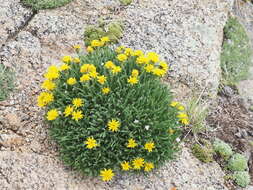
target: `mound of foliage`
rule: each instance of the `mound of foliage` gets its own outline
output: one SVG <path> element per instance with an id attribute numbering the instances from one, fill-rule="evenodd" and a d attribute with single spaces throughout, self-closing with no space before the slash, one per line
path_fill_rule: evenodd
<path id="1" fill-rule="evenodd" d="M 13 90 L 14 86 L 14 74 L 10 69 L 6 67 L 2 64 L 0 64 L 0 101 L 4 100 L 8 97 L 9 93 Z"/>
<path id="2" fill-rule="evenodd" d="M 22 0 L 20 1 L 24 3 L 23 4 L 30 7 L 34 10 L 49 9 L 50 9 L 62 6 L 72 1 L 73 0 Z"/>
<path id="3" fill-rule="evenodd" d="M 224 82 L 225 83 L 229 84 L 233 84 L 239 81 L 247 78 L 250 64 L 251 66 L 251 61 L 252 49 L 250 45 L 250 42 L 246 32 L 244 28 L 239 22 L 236 18 L 229 18 L 229 19 L 224 29 L 224 39 L 221 56 L 221 65 Z"/>
<path id="4" fill-rule="evenodd" d="M 145 54 L 140 50 L 134 50 L 120 46 L 114 50 L 107 46 L 110 40 L 107 36 L 97 40 L 93 40 L 87 49 L 89 53 L 85 55 L 81 54 L 80 46 L 75 46 L 79 57 L 64 56 L 62 65 L 58 67 L 54 65 L 50 66 L 45 74 L 45 80 L 42 84 L 43 91 L 38 98 L 38 106 L 46 108 L 45 118 L 51 127 L 50 134 L 58 144 L 62 159 L 69 166 L 87 175 L 96 176 L 100 175 L 103 181 L 111 180 L 115 174 L 115 171 L 122 172 L 126 171 L 133 172 L 139 171 L 148 172 L 159 166 L 167 160 L 172 159 L 174 154 L 179 149 L 176 140 L 180 134 L 180 126 L 189 122 L 183 106 L 177 102 L 173 102 L 171 93 L 167 86 L 161 82 L 161 77 L 167 73 L 168 67 L 167 63 L 160 60 L 159 56 L 153 52 Z"/>

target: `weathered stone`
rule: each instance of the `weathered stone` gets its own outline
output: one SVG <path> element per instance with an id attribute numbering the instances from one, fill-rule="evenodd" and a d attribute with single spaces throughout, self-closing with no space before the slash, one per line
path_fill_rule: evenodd
<path id="1" fill-rule="evenodd" d="M 40 64 L 41 60 L 41 48 L 39 40 L 30 33 L 25 31 L 23 31 L 19 33 L 15 39 L 11 41 L 6 44 L 5 45 L 0 53 L 0 55 L 1 63 L 7 66 L 14 68 L 17 73 L 24 72 L 30 69 L 30 70 L 36 68 Z"/>
<path id="2" fill-rule="evenodd" d="M 0 145 L 4 146 L 5 148 L 9 147 L 7 148 L 13 148 L 18 147 L 24 144 L 25 142 L 24 138 L 21 137 L 15 134 L 0 134 Z"/>
<path id="3" fill-rule="evenodd" d="M 0 13 L 0 26 L 1 24 L 0 31 L 0 47 L 2 46 L 7 39 L 9 37 L 15 33 L 31 18 L 33 14 L 32 10 L 25 8 L 20 4 L 20 0 L 0 0 L 0 6 L 1 4 Z"/>
<path id="4" fill-rule="evenodd" d="M 160 0 L 155 3 L 148 1 L 142 1 L 136 6 L 130 6 L 124 11 L 123 18 L 127 23 L 125 30 L 126 35 L 123 40 L 123 44 L 133 47 L 158 52 L 163 58 L 169 62 L 170 66 L 170 70 L 169 74 L 171 82 L 176 83 L 180 82 L 187 85 L 192 91 L 199 92 L 206 88 L 205 95 L 212 97 L 216 95 L 220 78 L 220 54 L 223 36 L 223 28 L 226 22 L 228 13 L 232 6 L 233 1 L 222 0 L 216 1 L 205 0 L 203 1 L 192 0 L 194 1 L 183 0 L 179 1 L 175 0 L 170 1 Z"/>
<path id="5" fill-rule="evenodd" d="M 217 163 L 212 163 L 203 165 L 199 160 L 192 156 L 187 148 L 183 148 L 180 157 L 177 161 L 167 163 L 163 167 L 147 176 L 139 175 L 116 175 L 114 180 L 108 183 L 105 183 L 96 178 L 81 177 L 76 174 L 71 172 L 58 163 L 53 158 L 33 153 L 21 153 L 2 151 L 0 155 L 0 185 L 1 189 L 18 189 L 22 190 L 33 189 L 41 190 L 48 189 L 65 190 L 69 189 L 82 190 L 82 189 L 89 190 L 102 190 L 109 189 L 116 190 L 123 189 L 121 190 L 138 189 L 170 189 L 175 186 L 179 189 L 196 190 L 201 190 L 209 188 L 207 187 L 212 187 L 217 190 L 224 190 L 228 189 L 223 184 L 223 176 L 224 174 Z"/>
<path id="6" fill-rule="evenodd" d="M 16 131 L 20 128 L 21 124 L 21 120 L 16 114 L 12 113 L 8 113 L 5 117 L 4 119 L 5 127 L 9 129 L 11 129 L 15 131 Z"/>

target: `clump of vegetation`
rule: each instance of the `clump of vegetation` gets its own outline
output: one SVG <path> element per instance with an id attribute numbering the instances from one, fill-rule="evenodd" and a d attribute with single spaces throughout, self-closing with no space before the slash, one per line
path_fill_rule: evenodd
<path id="1" fill-rule="evenodd" d="M 0 101 L 2 101 L 6 99 L 11 91 L 14 89 L 14 72 L 10 70 L 10 69 L 6 67 L 2 64 L 0 64 Z"/>
<path id="2" fill-rule="evenodd" d="M 224 32 L 224 39 L 221 56 L 221 64 L 223 79 L 223 83 L 230 85 L 232 85 L 236 83 L 241 80 L 246 79 L 248 75 L 249 67 L 251 63 L 252 48 L 251 48 L 249 39 L 245 30 L 243 27 L 236 18 L 229 18 L 227 24 L 225 25 Z"/>
<path id="3" fill-rule="evenodd" d="M 21 0 L 21 2 L 25 5 L 30 7 L 34 10 L 49 9 L 50 9 L 62 6 L 72 1 L 73 0 Z"/>
<path id="4" fill-rule="evenodd" d="M 132 2 L 132 0 L 119 0 L 121 4 L 126 6 L 131 4 Z"/>
<path id="5" fill-rule="evenodd" d="M 91 41 L 90 48 L 87 49 L 89 53 L 84 56 L 81 52 L 78 57 L 64 56 L 62 60 L 63 64 L 59 67 L 55 66 L 50 66 L 44 75 L 45 80 L 42 84 L 43 91 L 38 97 L 38 106 L 47 108 L 45 117 L 50 126 L 50 133 L 53 138 L 58 144 L 62 159 L 68 165 L 88 175 L 96 176 L 100 175 L 103 181 L 107 181 L 111 180 L 117 171 L 122 172 L 137 172 L 141 171 L 148 172 L 159 166 L 168 159 L 172 159 L 174 154 L 178 149 L 178 144 L 176 140 L 180 134 L 180 127 L 184 122 L 188 122 L 186 118 L 189 117 L 183 112 L 179 112 L 178 108 L 171 106 L 172 102 L 172 95 L 167 86 L 161 82 L 161 77 L 167 73 L 168 67 L 167 63 L 159 59 L 159 55 L 154 52 L 145 53 L 140 50 L 134 50 L 120 46 L 114 50 L 105 45 L 111 42 L 107 36 L 100 39 Z M 80 52 L 80 45 L 74 47 Z"/>
<path id="6" fill-rule="evenodd" d="M 246 157 L 241 154 L 237 153 L 233 155 L 228 162 L 228 168 L 233 171 L 243 171 L 247 169 L 248 168 L 247 164 L 247 160 Z"/>
<path id="7" fill-rule="evenodd" d="M 219 154 L 222 158 L 226 160 L 230 158 L 232 156 L 233 152 L 231 147 L 230 146 L 230 145 L 219 139 L 215 139 L 214 144 L 213 142 L 214 151 Z"/>
<path id="8" fill-rule="evenodd" d="M 107 36 L 110 38 L 110 42 L 113 43 L 117 43 L 119 40 L 123 35 L 123 25 L 119 22 L 111 22 L 107 24 L 105 22 L 101 21 L 98 26 L 93 25 L 86 28 L 84 34 L 84 41 L 86 46 L 90 46 L 92 41 L 98 39 L 102 38 L 103 36 Z"/>
<path id="9" fill-rule="evenodd" d="M 247 187 L 245 186 L 249 185 L 250 181 L 250 176 L 248 172 L 246 171 L 236 171 L 233 175 L 233 177 L 232 177 L 236 183 L 238 185 L 242 187 Z"/>
<path id="10" fill-rule="evenodd" d="M 201 98 L 199 97 L 194 97 L 192 98 L 191 98 L 186 107 L 186 112 L 188 116 L 189 114 L 189 119 L 191 127 L 191 129 L 194 135 L 195 135 L 206 130 L 206 122 L 205 120 L 209 112 L 208 107 L 209 106 L 205 103 L 201 102 Z"/>
<path id="11" fill-rule="evenodd" d="M 203 145 L 197 144 L 197 143 L 192 146 L 192 151 L 193 155 L 201 161 L 205 163 L 211 162 L 213 161 L 213 157 L 214 151 L 211 143 L 205 140 L 203 140 Z"/>

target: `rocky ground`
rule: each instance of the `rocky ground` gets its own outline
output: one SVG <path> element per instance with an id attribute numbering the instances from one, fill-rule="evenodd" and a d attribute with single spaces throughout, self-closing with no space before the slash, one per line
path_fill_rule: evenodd
<path id="1" fill-rule="evenodd" d="M 170 162 L 147 177 L 141 176 L 129 176 L 121 175 L 109 183 L 104 183 L 96 178 L 82 177 L 64 166 L 57 157 L 57 146 L 48 138 L 47 127 L 43 122 L 43 111 L 36 107 L 36 99 L 39 92 L 43 74 L 47 66 L 51 64 L 59 64 L 61 56 L 74 53 L 72 46 L 82 42 L 84 29 L 90 24 L 96 23 L 99 17 L 109 20 L 121 19 L 125 26 L 125 32 L 121 43 L 134 48 L 140 48 L 146 50 L 154 50 L 163 56 L 171 65 L 171 71 L 169 79 L 174 88 L 175 93 L 182 97 L 186 97 L 193 90 L 201 90 L 206 87 L 206 95 L 210 98 L 214 97 L 217 91 L 220 77 L 219 59 L 222 41 L 223 29 L 229 11 L 232 7 L 232 1 L 224 0 L 169 0 L 152 1 L 148 0 L 134 1 L 132 5 L 125 7 L 120 6 L 116 0 L 75 0 L 66 6 L 52 10 L 46 10 L 35 12 L 22 6 L 18 0 L 0 0 L 0 59 L 1 63 L 14 69 L 16 73 L 16 83 L 17 87 L 8 100 L 0 102 L 0 189 L 13 190 L 17 189 L 28 190 L 54 189 L 59 190 L 98 189 L 161 190 L 169 190 L 176 186 L 178 190 L 219 190 L 228 189 L 224 185 L 223 172 L 217 163 L 204 164 L 193 157 L 190 151 L 186 146 L 182 145 L 182 150 L 176 161 Z"/>

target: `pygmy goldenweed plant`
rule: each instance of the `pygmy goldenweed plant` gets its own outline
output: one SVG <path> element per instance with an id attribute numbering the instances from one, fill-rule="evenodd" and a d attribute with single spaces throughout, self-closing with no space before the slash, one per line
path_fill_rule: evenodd
<path id="1" fill-rule="evenodd" d="M 149 172 L 167 160 L 172 158 L 174 153 L 178 150 L 178 144 L 176 141 L 180 134 L 180 127 L 183 123 L 188 124 L 188 116 L 183 112 L 184 108 L 176 102 L 172 102 L 172 96 L 167 86 L 161 82 L 160 78 L 166 74 L 168 69 L 167 63 L 161 61 L 156 53 L 152 52 L 145 54 L 140 50 L 134 50 L 120 46 L 114 50 L 106 46 L 110 39 L 108 37 L 104 37 L 99 40 L 92 40 L 91 46 L 87 47 L 88 54 L 83 56 L 80 46 L 75 46 L 78 53 L 78 57 L 64 56 L 62 60 L 63 64 L 58 67 L 53 65 L 49 67 L 47 71 L 44 75 L 45 79 L 42 85 L 43 90 L 38 98 L 38 106 L 47 108 L 45 117 L 51 127 L 50 130 L 51 135 L 59 145 L 62 159 L 65 163 L 73 168 L 78 170 L 87 175 L 97 176 L 101 176 L 103 181 L 108 181 L 112 179 L 116 171 L 121 172 L 130 171 L 140 171 Z"/>

